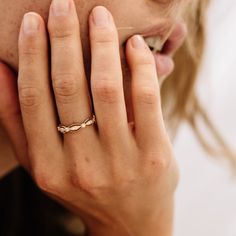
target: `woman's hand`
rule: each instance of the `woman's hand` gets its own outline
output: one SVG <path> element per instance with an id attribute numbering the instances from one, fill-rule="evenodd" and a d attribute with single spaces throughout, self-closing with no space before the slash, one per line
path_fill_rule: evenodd
<path id="1" fill-rule="evenodd" d="M 89 18 L 92 63 L 91 68 L 91 85 L 92 96 L 90 96 L 84 69 L 78 19 L 73 1 L 60 1 L 54 0 L 51 7 L 48 26 L 51 49 L 51 75 L 49 71 L 47 32 L 43 20 L 40 16 L 34 13 L 27 13 L 22 24 L 19 40 L 19 72 L 18 85 L 20 105 L 23 121 L 24 130 L 18 127 L 21 122 L 6 125 L 15 147 L 18 151 L 20 142 L 14 138 L 13 127 L 17 127 L 20 137 L 25 135 L 27 142 L 19 155 L 19 160 L 30 172 L 40 188 L 78 213 L 82 217 L 89 228 L 91 235 L 123 235 L 150 235 L 171 235 L 171 228 L 173 196 L 178 178 L 178 173 L 170 142 L 164 126 L 162 114 L 158 81 L 155 62 L 152 54 L 140 36 L 134 36 L 127 41 L 126 54 L 132 76 L 132 95 L 134 118 L 134 126 L 128 124 L 127 115 L 123 91 L 123 81 L 119 53 L 118 35 L 111 15 L 104 7 L 96 7 Z M 91 116 L 93 112 L 92 103 L 96 117 L 96 125 L 87 127 L 73 133 L 67 133 L 62 137 L 57 130 L 59 116 L 61 123 L 67 125 L 80 122 Z M 69 7 L 67 13 L 61 3 L 68 3 Z M 53 89 L 55 100 L 50 90 Z"/>

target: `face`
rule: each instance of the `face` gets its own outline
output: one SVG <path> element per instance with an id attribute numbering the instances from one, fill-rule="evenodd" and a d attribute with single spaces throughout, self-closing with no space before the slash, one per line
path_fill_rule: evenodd
<path id="1" fill-rule="evenodd" d="M 127 107 L 131 107 L 129 83 L 130 79 L 129 71 L 126 65 L 125 60 L 123 47 L 127 39 L 134 34 L 141 34 L 146 38 L 149 36 L 155 36 L 155 40 L 152 42 L 159 51 L 163 44 L 167 39 L 171 32 L 175 23 L 181 20 L 181 16 L 184 8 L 187 4 L 188 0 L 105 0 L 75 0 L 81 25 L 81 31 L 87 76 L 89 79 L 90 69 L 90 56 L 87 21 L 89 13 L 94 6 L 99 5 L 104 5 L 110 10 L 115 20 L 119 34 L 121 50 L 121 57 L 124 75 L 124 87 Z M 17 70 L 18 63 L 17 52 L 17 41 L 20 24 L 24 13 L 31 11 L 36 11 L 47 21 L 49 6 L 52 0 L 10 0 L 6 1 L 0 1 L 0 29 L 0 59 L 7 63 Z M 129 118 L 132 119 L 132 111 L 127 109 Z"/>
<path id="2" fill-rule="evenodd" d="M 93 7 L 97 5 L 102 5 L 108 8 L 111 12 L 115 20 L 119 34 L 122 64 L 124 75 L 124 86 L 128 115 L 129 119 L 132 120 L 131 104 L 130 93 L 130 77 L 129 72 L 124 55 L 124 48 L 126 40 L 131 36 L 135 34 L 140 34 L 147 38 L 152 36 L 156 36 L 147 41 L 160 50 L 170 34 L 175 23 L 181 20 L 181 16 L 184 8 L 188 1 L 178 0 L 88 0 L 75 0 L 81 25 L 81 34 L 87 75 L 89 78 L 90 70 L 90 52 L 88 36 L 88 26 L 87 22 L 88 16 Z M 0 1 L 0 29 L 0 59 L 10 65 L 17 71 L 18 65 L 17 43 L 19 30 L 22 18 L 25 12 L 34 11 L 40 14 L 47 22 L 49 6 L 52 0 L 9 0 L 7 1 Z"/>
<path id="3" fill-rule="evenodd" d="M 145 36 L 160 36 L 159 44 L 161 45 L 167 38 L 170 33 L 174 23 L 180 20 L 182 10 L 187 1 L 177 0 L 88 0 L 75 0 L 81 25 L 81 30 L 85 56 L 85 60 L 89 63 L 89 53 L 88 36 L 87 19 L 88 15 L 93 7 L 97 5 L 104 5 L 110 10 L 114 17 L 119 33 L 121 47 L 128 38 L 134 34 L 138 33 Z M 0 1 L 0 9 L 1 13 L 0 18 L 0 25 L 1 29 L 0 36 L 0 59 L 6 62 L 17 69 L 17 41 L 20 24 L 24 13 L 31 11 L 35 11 L 42 15 L 46 21 L 47 19 L 49 6 L 52 0 L 9 0 L 7 1 Z"/>

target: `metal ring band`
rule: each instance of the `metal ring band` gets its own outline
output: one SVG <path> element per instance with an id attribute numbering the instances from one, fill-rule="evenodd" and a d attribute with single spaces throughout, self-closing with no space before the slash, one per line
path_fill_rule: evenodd
<path id="1" fill-rule="evenodd" d="M 62 134 L 66 134 L 67 133 L 79 131 L 82 128 L 87 128 L 85 127 L 93 125 L 96 121 L 96 118 L 94 114 L 92 118 L 93 119 L 89 118 L 87 119 L 82 122 L 83 123 L 78 124 L 74 124 L 67 126 L 61 124 L 57 127 L 58 131 L 62 133 Z"/>

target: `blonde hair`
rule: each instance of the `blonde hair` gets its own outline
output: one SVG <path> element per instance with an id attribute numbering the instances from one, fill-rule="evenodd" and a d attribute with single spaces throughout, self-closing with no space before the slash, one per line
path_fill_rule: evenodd
<path id="1" fill-rule="evenodd" d="M 199 101 L 195 88 L 199 67 L 201 63 L 203 55 L 205 42 L 205 29 L 206 23 L 205 18 L 209 3 L 209 0 L 195 0 L 188 4 L 184 12 L 184 15 L 188 30 L 188 36 L 183 46 L 177 53 L 174 58 L 176 66 L 174 73 L 164 82 L 161 92 L 162 96 L 162 101 L 164 114 L 167 125 L 172 131 L 176 132 L 181 121 L 186 121 L 192 128 L 205 150 L 213 156 L 218 157 L 225 157 L 230 162 L 231 166 L 236 167 L 236 162 L 235 153 L 230 149 L 213 124 L 203 107 Z M 201 131 L 200 125 L 200 121 L 203 121 L 206 129 L 212 136 L 215 143 L 214 145 L 210 144 L 209 140 L 205 137 Z"/>

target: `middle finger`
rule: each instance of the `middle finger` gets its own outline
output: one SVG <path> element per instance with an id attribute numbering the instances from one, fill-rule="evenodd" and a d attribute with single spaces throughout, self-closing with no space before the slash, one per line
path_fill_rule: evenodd
<path id="1" fill-rule="evenodd" d="M 128 131 L 128 126 L 125 102 L 123 88 L 123 79 L 120 59 L 118 35 L 112 16 L 108 10 L 105 7 L 99 6 L 94 8 L 89 20 L 90 26 L 90 35 L 91 45 L 92 63 L 91 84 L 94 106 L 97 117 L 98 128 L 100 135 L 111 143 L 116 143 L 121 141 L 121 136 L 123 141 Z"/>

